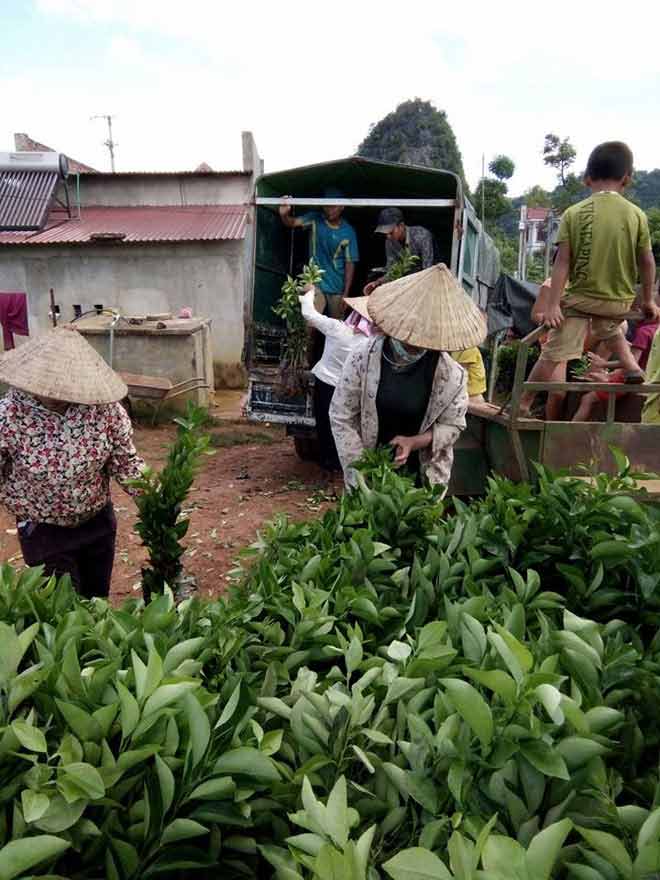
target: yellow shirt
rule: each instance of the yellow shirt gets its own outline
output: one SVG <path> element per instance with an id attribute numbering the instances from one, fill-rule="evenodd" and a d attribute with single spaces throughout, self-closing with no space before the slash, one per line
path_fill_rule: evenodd
<path id="1" fill-rule="evenodd" d="M 477 346 L 463 351 L 450 352 L 452 358 L 467 370 L 468 376 L 468 396 L 472 397 L 485 394 L 487 388 L 486 373 L 481 354 Z"/>
<path id="2" fill-rule="evenodd" d="M 657 332 L 654 338 L 649 357 L 646 369 L 646 380 L 649 384 L 660 383 L 660 332 Z M 642 423 L 649 424 L 660 425 L 660 394 L 648 395 L 642 411 Z"/>

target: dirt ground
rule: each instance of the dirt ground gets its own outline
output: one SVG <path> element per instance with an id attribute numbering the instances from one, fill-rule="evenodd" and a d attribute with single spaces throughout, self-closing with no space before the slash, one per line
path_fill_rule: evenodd
<path id="1" fill-rule="evenodd" d="M 250 424 L 240 419 L 240 393 L 226 392 L 216 396 L 216 405 L 210 410 L 214 422 L 209 428 L 216 452 L 205 460 L 186 507 L 190 522 L 184 559 L 185 571 L 196 578 L 200 596 L 215 596 L 225 589 L 228 573 L 234 566 L 238 552 L 253 541 L 262 525 L 279 513 L 285 513 L 298 520 L 318 515 L 333 501 L 333 487 L 315 464 L 300 461 L 282 427 Z M 133 529 L 136 516 L 134 501 L 115 485 L 113 495 L 119 527 L 111 596 L 116 603 L 139 589 L 140 568 L 147 555 Z M 150 466 L 158 468 L 164 462 L 168 445 L 175 433 L 175 426 L 166 424 L 155 428 L 136 426 L 135 440 L 138 450 Z M 16 523 L 6 511 L 0 509 L 0 559 L 18 567 L 23 565 L 16 534 Z"/>

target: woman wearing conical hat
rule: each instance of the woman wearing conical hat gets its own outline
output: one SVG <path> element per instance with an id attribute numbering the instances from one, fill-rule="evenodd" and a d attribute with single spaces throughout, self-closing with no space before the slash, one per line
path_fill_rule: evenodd
<path id="1" fill-rule="evenodd" d="M 462 351 L 479 344 L 486 337 L 486 325 L 482 315 L 443 263 L 381 286 L 367 299 L 368 314 L 384 335 L 375 337 L 348 358 L 329 411 L 332 428 L 347 485 L 354 485 L 355 473 L 352 467 L 365 450 L 388 444 L 395 448 L 395 464 L 434 484 L 448 485 L 453 460 L 453 447 L 465 425 L 468 396 L 465 370 L 446 352 Z"/>
<path id="2" fill-rule="evenodd" d="M 123 486 L 139 476 L 144 465 L 134 447 L 130 420 L 120 402 L 128 393 L 121 379 L 76 331 L 66 327 L 50 330 L 4 356 L 0 362 L 0 381 L 10 385 L 10 392 L 0 401 L 0 502 L 16 517 L 20 544 L 25 562 L 31 566 L 43 565 L 46 574 L 70 575 L 77 590 L 85 597 L 108 596 L 114 559 L 116 520 L 110 496 L 110 478 L 114 478 Z"/>

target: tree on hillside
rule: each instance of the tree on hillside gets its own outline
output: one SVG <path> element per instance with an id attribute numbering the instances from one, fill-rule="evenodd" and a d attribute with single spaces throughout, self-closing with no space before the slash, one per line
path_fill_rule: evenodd
<path id="1" fill-rule="evenodd" d="M 655 256 L 656 262 L 660 264 L 660 207 L 655 207 L 648 210 L 647 214 L 653 251 Z"/>
<path id="2" fill-rule="evenodd" d="M 523 196 L 524 203 L 529 207 L 535 207 L 548 208 L 552 207 L 552 200 L 551 195 L 549 192 L 539 185 L 535 185 L 526 191 Z"/>
<path id="3" fill-rule="evenodd" d="M 544 163 L 556 169 L 561 185 L 564 186 L 566 182 L 566 176 L 569 168 L 575 162 L 576 154 L 576 150 L 570 142 L 568 138 L 560 139 L 557 135 L 550 133 L 545 136 L 544 146 L 543 151 Z"/>
<path id="4" fill-rule="evenodd" d="M 462 159 L 454 134 L 444 111 L 437 110 L 430 102 L 416 98 L 400 105 L 371 128 L 367 136 L 358 148 L 358 155 L 368 158 L 413 165 L 418 165 L 452 171 L 465 183 L 465 178 Z"/>
<path id="5" fill-rule="evenodd" d="M 558 186 L 552 193 L 552 205 L 555 210 L 561 214 L 570 206 L 580 201 L 589 195 L 589 191 L 581 178 L 572 173 L 567 175 L 563 184 Z"/>
<path id="6" fill-rule="evenodd" d="M 507 195 L 507 185 L 503 181 L 491 178 L 481 178 L 474 195 L 474 203 L 477 213 L 481 216 L 483 199 L 483 212 L 486 223 L 494 223 L 501 217 L 511 210 L 511 202 Z"/>
<path id="7" fill-rule="evenodd" d="M 651 171 L 635 171 L 632 184 L 627 191 L 628 197 L 646 211 L 656 207 L 660 207 L 660 169 L 655 169 Z"/>
<path id="8" fill-rule="evenodd" d="M 502 181 L 511 179 L 515 171 L 515 164 L 512 159 L 505 155 L 501 154 L 497 156 L 490 162 L 488 167 L 490 172 L 497 178 Z"/>

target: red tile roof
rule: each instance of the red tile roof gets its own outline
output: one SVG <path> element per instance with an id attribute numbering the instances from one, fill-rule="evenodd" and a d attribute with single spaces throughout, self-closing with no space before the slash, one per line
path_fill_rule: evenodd
<path id="1" fill-rule="evenodd" d="M 245 238 L 248 210 L 246 205 L 218 205 L 212 206 L 104 207 L 82 208 L 81 218 L 54 222 L 52 216 L 45 230 L 38 232 L 0 232 L 0 245 L 58 245 L 95 243 L 106 240 L 128 243 L 200 241 L 239 240 Z"/>
<path id="2" fill-rule="evenodd" d="M 550 209 L 542 207 L 529 207 L 527 210 L 527 219 L 533 221 L 542 221 L 546 220 L 550 212 Z"/>

